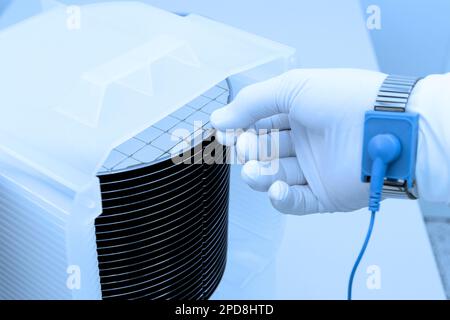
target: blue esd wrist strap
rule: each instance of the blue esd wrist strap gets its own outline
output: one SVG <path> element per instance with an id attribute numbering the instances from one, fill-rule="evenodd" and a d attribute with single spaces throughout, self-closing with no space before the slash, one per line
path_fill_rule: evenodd
<path id="1" fill-rule="evenodd" d="M 348 300 L 352 300 L 352 288 L 354 279 L 358 266 L 364 255 L 372 233 L 376 213 L 379 209 L 382 196 L 393 195 L 416 198 L 412 191 L 415 187 L 415 171 L 418 136 L 418 128 L 419 114 L 406 112 L 407 103 L 414 87 L 420 79 L 416 78 L 399 76 L 388 76 L 382 84 L 375 104 L 374 111 L 369 111 L 365 114 L 361 181 L 370 183 L 370 194 L 368 207 L 371 212 L 370 224 L 362 247 L 352 269 L 349 280 L 347 296 Z"/>
<path id="2" fill-rule="evenodd" d="M 390 162 L 384 175 L 383 188 L 384 195 L 392 197 L 416 198 L 414 192 L 415 186 L 415 173 L 419 114 L 406 111 L 407 105 L 410 96 L 415 86 L 420 79 L 418 78 L 395 76 L 388 76 L 383 83 L 378 94 L 374 109 L 374 111 L 368 111 L 365 116 L 362 161 L 362 182 L 371 182 L 374 162 L 376 162 L 377 155 L 370 154 L 374 139 L 379 135 L 388 134 L 398 139 L 401 148 L 399 156 L 395 160 Z M 385 152 L 381 144 L 379 152 Z"/>

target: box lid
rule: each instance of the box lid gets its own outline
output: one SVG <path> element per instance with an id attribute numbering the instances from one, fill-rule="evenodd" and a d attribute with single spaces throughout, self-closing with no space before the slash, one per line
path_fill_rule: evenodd
<path id="1" fill-rule="evenodd" d="M 127 1 L 72 7 L 59 6 L 0 32 L 0 80 L 1 86 L 0 153 L 17 163 L 72 190 L 81 190 L 97 172 L 112 149 L 171 113 L 225 78 L 280 59 L 289 59 L 293 54 L 293 49 L 230 27 L 197 15 L 180 16 L 140 3 Z"/>

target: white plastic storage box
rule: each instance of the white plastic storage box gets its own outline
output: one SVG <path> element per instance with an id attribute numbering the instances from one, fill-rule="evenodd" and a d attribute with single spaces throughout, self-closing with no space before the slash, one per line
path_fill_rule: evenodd
<path id="1" fill-rule="evenodd" d="M 139 299 L 204 299 L 210 296 L 220 281 L 226 263 L 229 166 L 225 164 L 209 164 L 193 156 L 211 145 L 220 152 L 216 157 L 225 157 L 226 151 L 215 144 L 209 121 L 210 112 L 225 104 L 242 85 L 276 75 L 288 69 L 292 63 L 293 49 L 195 15 L 182 17 L 142 4 L 128 1 L 75 7 L 58 6 L 0 32 L 0 82 L 1 86 L 0 153 L 0 299 L 97 299 L 106 298 Z M 192 162 L 179 164 L 172 161 L 178 151 L 191 149 Z M 177 138 L 176 128 L 185 128 L 191 135 Z M 200 128 L 194 127 L 194 121 L 202 123 Z"/>

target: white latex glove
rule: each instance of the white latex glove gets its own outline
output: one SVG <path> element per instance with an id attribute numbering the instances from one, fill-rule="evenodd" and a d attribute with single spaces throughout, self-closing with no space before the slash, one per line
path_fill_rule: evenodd
<path id="1" fill-rule="evenodd" d="M 243 128 L 271 128 L 286 130 L 279 133 L 279 148 L 280 158 L 271 161 L 279 161 L 279 169 L 268 176 L 261 171 L 269 165 L 265 162 L 250 156 L 259 145 L 255 133 L 246 132 L 240 135 L 237 141 L 237 154 L 246 162 L 242 170 L 242 177 L 254 190 L 267 191 L 273 206 L 281 212 L 296 214 L 306 214 L 320 212 L 351 211 L 368 206 L 368 184 L 361 183 L 361 164 L 364 112 L 372 109 L 379 89 L 386 75 L 377 72 L 347 69 L 301 69 L 290 71 L 278 77 L 244 88 L 229 105 L 213 113 L 211 120 L 215 128 L 220 131 L 217 136 L 220 142 L 227 144 L 225 130 Z"/>
<path id="2" fill-rule="evenodd" d="M 255 150 L 269 147 L 258 142 L 262 137 L 247 131 L 239 136 L 236 147 L 238 156 L 246 162 L 242 171 L 242 177 L 254 190 L 267 191 L 273 206 L 281 212 L 295 214 L 306 214 L 318 212 L 352 211 L 367 206 L 370 185 L 360 182 L 364 112 L 372 110 L 379 88 L 387 75 L 377 72 L 348 69 L 305 69 L 291 71 L 273 79 L 244 88 L 231 104 L 213 113 L 211 121 L 218 130 L 217 137 L 220 142 L 229 145 L 231 135 L 224 132 L 228 129 L 249 128 L 281 129 L 278 141 L 279 153 L 279 165 L 279 170 L 266 175 L 271 162 L 255 157 Z M 416 170 L 419 195 L 424 200 L 450 204 L 450 74 L 430 76 L 419 82 L 411 95 L 407 110 L 420 113 L 418 152 Z"/>
<path id="3" fill-rule="evenodd" d="M 368 185 L 361 182 L 361 162 L 364 112 L 372 109 L 379 89 L 386 75 L 376 72 L 345 69 L 301 69 L 290 71 L 278 77 L 244 88 L 231 104 L 213 113 L 211 120 L 215 128 L 219 129 L 218 139 L 225 143 L 223 132 L 228 129 L 247 128 L 274 128 L 288 131 L 280 132 L 279 145 L 280 158 L 271 161 L 279 161 L 279 170 L 270 175 L 261 174 L 261 168 L 267 167 L 266 163 L 248 157 L 257 146 L 255 134 L 247 133 L 240 135 L 237 141 L 238 156 L 246 161 L 242 171 L 242 177 L 254 190 L 267 191 L 274 207 L 283 213 L 304 214 L 320 212 L 351 211 L 367 206 L 368 200 Z"/>

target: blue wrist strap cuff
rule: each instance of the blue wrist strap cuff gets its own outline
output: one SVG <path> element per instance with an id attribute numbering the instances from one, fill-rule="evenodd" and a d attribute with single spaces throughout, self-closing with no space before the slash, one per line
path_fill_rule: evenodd
<path id="1" fill-rule="evenodd" d="M 411 192 L 415 187 L 415 174 L 418 134 L 419 115 L 416 113 L 406 112 L 407 103 L 410 95 L 419 78 L 415 78 L 398 76 L 388 76 L 381 86 L 375 105 L 374 111 L 368 111 L 365 115 L 363 144 L 362 167 L 362 182 L 371 182 L 373 175 L 373 171 L 377 156 L 376 154 L 370 154 L 369 149 L 370 143 L 376 136 L 389 134 L 398 139 L 400 146 L 400 153 L 395 159 L 386 164 L 383 180 L 381 181 L 383 188 L 383 195 L 391 197 L 407 197 L 415 199 L 416 195 Z M 383 147 L 381 144 L 378 152 L 383 153 Z"/>

